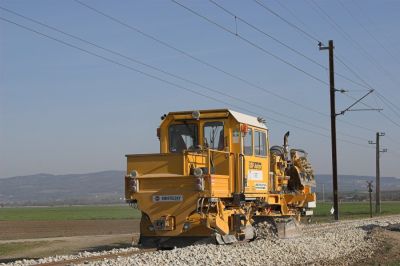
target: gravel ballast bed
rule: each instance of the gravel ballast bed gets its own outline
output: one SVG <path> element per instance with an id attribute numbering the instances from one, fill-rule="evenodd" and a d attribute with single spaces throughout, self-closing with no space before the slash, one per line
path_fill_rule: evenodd
<path id="1" fill-rule="evenodd" d="M 136 254 L 126 257 L 122 256 L 115 259 L 104 259 L 99 261 L 89 262 L 89 265 L 278 265 L 309 264 L 326 264 L 333 261 L 337 264 L 348 264 L 359 261 L 367 256 L 371 256 L 380 244 L 369 234 L 374 226 L 384 227 L 393 224 L 400 223 L 400 215 L 395 216 L 383 217 L 326 224 L 308 225 L 303 226 L 301 236 L 291 239 L 276 239 L 270 233 L 268 238 L 262 238 L 252 242 L 220 246 L 211 244 L 192 246 L 171 250 Z M 24 265 L 49 262 L 59 260 L 53 258 L 30 261 L 16 261 L 10 265 Z M 78 256 L 63 256 L 61 260 L 72 259 Z M 84 256 L 97 255 L 86 251 Z M 118 253 L 118 249 L 110 252 Z M 105 255 L 111 253 L 101 252 Z"/>

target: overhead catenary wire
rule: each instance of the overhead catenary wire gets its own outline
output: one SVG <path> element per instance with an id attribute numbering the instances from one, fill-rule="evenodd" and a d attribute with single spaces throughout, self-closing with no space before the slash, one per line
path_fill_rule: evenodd
<path id="1" fill-rule="evenodd" d="M 145 37 L 154 41 L 189 58 L 215 70 L 242 82 L 252 87 L 285 101 L 309 111 L 317 113 L 324 116 L 328 116 L 327 114 L 323 113 L 318 110 L 302 104 L 298 102 L 267 89 L 248 80 L 240 76 L 227 71 L 217 66 L 199 58 L 189 53 L 166 42 L 135 27 L 97 9 L 79 0 L 73 0 L 83 6 L 93 11 L 98 14 L 107 18 L 123 26 L 140 34 Z"/>
<path id="2" fill-rule="evenodd" d="M 117 18 L 98 9 L 79 0 L 74 0 L 75 2 L 88 9 L 102 16 L 143 36 L 159 44 L 183 55 L 188 58 L 213 69 L 228 76 L 241 82 L 260 91 L 271 95 L 282 100 L 299 107 L 303 109 L 320 115 L 325 117 L 329 117 L 329 115 L 309 106 L 296 101 L 277 93 L 262 86 L 256 84 L 238 75 L 232 73 L 193 55 L 188 52 L 183 50 L 152 35 L 147 33 L 142 30 L 127 23 Z M 364 126 L 353 123 L 342 119 L 338 119 L 340 122 L 353 127 L 373 132 L 377 131 L 374 129 L 370 129 Z"/>
<path id="3" fill-rule="evenodd" d="M 278 39 L 270 34 L 250 23 L 246 20 L 242 18 L 230 11 L 226 8 L 212 0 L 209 0 L 210 2 L 228 14 L 235 18 L 235 21 L 238 20 L 242 22 L 251 28 L 260 33 L 268 37 L 283 46 L 306 59 L 310 62 L 318 66 L 327 72 L 328 68 L 324 65 L 323 65 L 315 60 L 306 55 L 298 50 L 283 42 Z M 365 85 L 353 80 L 346 76 L 340 73 L 336 72 L 335 73 L 336 75 L 356 85 L 363 87 L 365 87 Z"/>
<path id="4" fill-rule="evenodd" d="M 243 110 L 247 112 L 255 115 L 259 115 L 251 110 L 238 106 L 232 104 L 208 95 L 199 92 L 157 76 L 143 71 L 109 58 L 86 49 L 51 36 L 29 27 L 25 26 L 21 24 L 10 20 L 0 16 L 0 19 L 8 23 L 34 33 L 40 36 L 54 41 L 74 49 L 76 49 L 87 54 L 94 56 L 108 62 L 130 70 L 150 78 L 167 84 L 185 91 L 207 98 L 216 102 L 222 103 L 228 106 L 231 106 L 240 110 Z M 278 123 L 287 125 L 291 127 L 317 135 L 329 138 L 329 136 L 309 129 L 297 126 L 278 120 L 272 118 L 268 116 L 264 116 L 273 121 Z M 358 143 L 343 139 L 339 139 L 340 141 L 366 148 L 370 148 L 370 145 L 365 145 Z"/>
<path id="5" fill-rule="evenodd" d="M 283 46 L 312 63 L 327 71 L 329 68 L 308 56 L 296 49 L 281 41 L 277 38 L 268 33 L 256 26 L 250 23 L 246 20 L 242 18 L 230 11 L 226 8 L 212 0 L 208 0 L 210 2 L 228 14 L 235 18 L 235 19 L 240 21 L 251 28 L 260 33 L 264 35 Z"/>
<path id="6" fill-rule="evenodd" d="M 276 58 L 280 58 L 273 54 L 272 54 L 263 48 L 259 46 L 247 39 L 238 34 L 236 34 L 232 31 L 210 19 L 207 17 L 188 7 L 180 3 L 175 0 L 170 0 L 195 15 L 224 30 L 231 34 L 236 36 L 246 42 L 253 46 L 270 55 Z M 298 67 L 293 65 L 290 63 L 286 61 L 287 63 L 299 71 L 304 73 L 310 77 L 326 85 L 330 85 L 328 83 L 322 80 L 303 70 Z"/>
<path id="7" fill-rule="evenodd" d="M 362 51 L 362 52 L 371 64 L 377 69 L 386 75 L 395 85 L 399 85 L 400 83 L 394 78 L 392 74 L 383 67 L 376 58 L 369 53 L 363 46 L 348 33 L 337 23 L 335 21 L 317 2 L 313 0 L 309 0 L 317 9 L 317 13 L 318 11 L 321 13 L 326 17 L 329 24 L 331 24 L 334 29 L 352 44 L 354 48 L 358 51 Z"/>
<path id="8" fill-rule="evenodd" d="M 225 97 L 247 104 L 247 105 L 256 107 L 262 110 L 267 111 L 276 115 L 290 119 L 296 122 L 300 122 L 322 130 L 328 131 L 330 130 L 317 124 L 294 117 L 274 110 L 247 100 L 232 95 L 221 91 L 217 89 L 206 86 L 194 81 L 172 73 L 139 60 L 116 51 L 97 44 L 87 40 L 83 38 L 66 32 L 55 27 L 26 16 L 14 11 L 0 6 L 0 10 L 1 9 L 8 12 L 25 19 L 57 32 L 95 47 L 102 50 L 121 57 L 128 60 L 141 65 L 152 69 L 172 77 L 189 83 Z M 361 137 L 348 134 L 340 131 L 341 135 L 357 139 Z"/>
<path id="9" fill-rule="evenodd" d="M 264 4 L 259 0 L 252 0 L 265 10 L 277 17 L 284 22 L 299 32 L 303 34 L 307 39 L 311 39 L 311 40 L 323 43 L 318 37 L 310 33 L 303 29 L 286 19 L 282 16 Z M 336 75 L 340 76 L 345 79 L 346 79 L 356 85 L 369 89 L 371 89 L 370 85 L 361 84 L 343 75 L 339 73 L 335 72 Z M 354 70 L 353 70 L 349 67 L 346 64 L 346 68 L 351 69 L 351 71 L 354 75 Z M 336 55 L 335 54 L 335 59 L 340 59 L 340 57 Z M 341 60 L 343 64 L 344 62 L 345 61 Z M 310 7 L 314 8 L 314 5 Z"/>
<path id="10" fill-rule="evenodd" d="M 235 36 L 246 43 L 256 48 L 262 52 L 289 66 L 290 67 L 304 74 L 310 78 L 316 81 L 325 85 L 328 85 L 328 83 L 313 74 L 312 74 L 298 66 L 279 56 L 271 52 L 257 44 L 253 42 L 239 34 L 237 34 L 233 31 L 214 21 L 207 17 L 175 0 L 170 0 L 174 3 L 178 5 L 193 14 L 214 25 L 222 30 Z"/>
<path id="11" fill-rule="evenodd" d="M 400 63 L 400 62 L 388 48 L 376 37 L 372 34 L 370 30 L 361 23 L 360 20 L 357 19 L 355 14 L 348 8 L 346 6 L 341 0 L 336 1 L 340 4 L 340 5 L 349 15 L 370 37 L 385 51 L 388 55 L 398 63 Z"/>
<path id="12" fill-rule="evenodd" d="M 300 32 L 304 34 L 306 36 L 311 40 L 315 41 L 317 44 L 320 40 L 302 29 L 293 23 L 289 21 L 271 9 L 267 6 L 262 3 L 261 1 L 257 0 L 252 0 L 267 11 L 280 19 L 292 27 L 296 29 Z"/>
<path id="13" fill-rule="evenodd" d="M 284 4 L 284 1 L 279 0 L 275 0 L 275 1 L 280 7 L 284 9 L 301 24 L 302 24 L 304 29 L 305 26 L 305 28 L 309 27 L 304 23 L 304 21 L 297 16 L 295 12 L 292 11 L 289 7 Z M 310 35 L 315 36 L 316 39 L 321 40 L 323 39 L 321 37 L 316 34 L 314 33 L 316 32 L 311 32 Z"/>
<path id="14" fill-rule="evenodd" d="M 301 33 L 307 38 L 316 41 L 321 42 L 318 37 L 316 37 L 305 30 L 299 27 L 283 17 L 264 4 L 259 0 L 252 0 L 255 2 L 265 10 L 277 17 L 284 22 Z M 369 84 L 354 70 L 345 63 L 339 56 L 335 56 L 335 60 L 336 59 L 350 71 L 357 78 L 362 82 L 362 84 L 358 83 L 357 85 L 358 85 L 367 89 L 373 89 L 373 87 Z M 383 112 L 379 112 L 385 119 L 389 121 L 393 124 L 397 126 L 398 126 L 398 124 L 385 114 Z M 373 132 L 374 130 L 370 129 L 366 127 L 362 127 L 366 130 Z M 379 93 L 376 91 L 375 89 L 375 93 Z M 394 106 L 398 107 L 397 106 L 392 104 Z M 340 120 L 338 119 L 338 121 L 342 121 Z M 379 95 L 383 96 L 382 94 Z"/>
<path id="15" fill-rule="evenodd" d="M 327 71 L 328 69 L 329 68 L 313 59 L 296 49 L 285 43 L 281 41 L 277 38 L 255 26 L 237 15 L 233 13 L 221 5 L 212 0 L 208 0 L 212 3 L 224 11 L 242 22 L 251 28 L 264 35 L 270 38 L 276 42 L 290 50 L 306 59 L 310 62 L 318 66 L 324 70 Z M 335 73 L 336 75 L 354 84 L 359 86 L 364 87 L 362 84 L 340 73 L 336 72 Z"/>
<path id="16" fill-rule="evenodd" d="M 378 94 L 376 94 L 376 96 L 382 103 L 388 107 L 389 107 L 389 108 L 396 116 L 400 118 L 400 115 L 398 111 L 394 108 L 387 102 L 386 101 L 385 99 Z"/>
<path id="17" fill-rule="evenodd" d="M 375 25 L 378 24 L 374 21 L 373 20 L 369 14 L 365 12 L 365 10 L 362 5 L 358 5 L 360 4 L 356 2 L 358 1 L 352 1 L 353 4 L 357 7 L 357 11 L 361 14 L 364 19 L 368 20 L 371 25 Z M 397 49 L 398 54 L 399 52 L 398 47 L 394 45 L 393 45 L 389 48 L 393 49 Z"/>
<path id="18" fill-rule="evenodd" d="M 394 108 L 398 110 L 399 111 L 400 111 L 400 107 L 392 102 L 386 97 L 378 92 L 376 92 L 377 94 L 378 95 L 382 98 Z"/>

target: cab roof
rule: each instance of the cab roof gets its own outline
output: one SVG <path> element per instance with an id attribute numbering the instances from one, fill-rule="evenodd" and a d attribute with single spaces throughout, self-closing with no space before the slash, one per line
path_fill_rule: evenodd
<path id="1" fill-rule="evenodd" d="M 230 114 L 237 122 L 264 129 L 268 129 L 267 128 L 262 118 L 259 118 L 228 109 L 209 109 L 207 110 L 195 110 L 200 112 L 200 117 L 201 119 L 201 114 L 208 113 L 206 114 L 215 113 L 226 113 L 226 118 Z M 192 114 L 193 110 L 192 111 L 188 111 L 172 112 L 168 113 L 168 116 L 173 115 L 185 115 Z"/>

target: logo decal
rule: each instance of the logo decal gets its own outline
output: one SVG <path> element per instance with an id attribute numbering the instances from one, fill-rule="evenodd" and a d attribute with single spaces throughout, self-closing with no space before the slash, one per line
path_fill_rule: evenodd
<path id="1" fill-rule="evenodd" d="M 183 201 L 183 195 L 154 195 L 153 198 L 153 202 L 179 202 Z"/>

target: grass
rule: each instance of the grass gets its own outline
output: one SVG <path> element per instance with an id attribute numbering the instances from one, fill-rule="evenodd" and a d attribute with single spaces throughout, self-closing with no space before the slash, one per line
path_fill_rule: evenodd
<path id="1" fill-rule="evenodd" d="M 127 205 L 113 205 L 107 206 L 76 206 L 54 207 L 28 207 L 0 208 L 0 221 L 41 221 L 45 220 L 49 221 L 76 220 L 90 220 L 113 219 L 135 219 L 140 218 L 140 211 L 132 208 Z"/>
<path id="2" fill-rule="evenodd" d="M 348 202 L 344 203 L 339 203 L 339 219 L 351 219 L 366 218 L 370 216 L 370 211 L 369 202 Z M 325 221 L 332 220 L 333 216 L 330 214 L 330 210 L 332 207 L 332 203 L 321 202 L 317 202 L 317 207 L 314 211 L 314 221 Z M 380 216 L 387 215 L 400 214 L 400 202 L 381 202 L 381 212 Z M 373 203 L 373 217 L 376 217 L 375 211 L 375 207 Z"/>
<path id="3" fill-rule="evenodd" d="M 32 249 L 35 248 L 45 247 L 49 243 L 45 241 L 36 241 L 34 242 L 24 242 L 12 243 L 0 244 L 0 258 L 8 256 L 21 254 L 21 253 Z"/>
<path id="4" fill-rule="evenodd" d="M 118 219 L 136 219 L 140 218 L 140 211 L 132 208 L 127 205 L 103 205 L 99 206 L 76 206 L 54 207 L 26 207 L 4 208 L 0 208 L 0 221 L 34 221 L 47 220 L 51 221 L 60 220 L 85 220 Z M 353 219 L 369 217 L 369 202 L 352 202 L 350 203 L 339 203 L 339 213 L 340 219 Z M 333 204 L 329 203 L 317 202 L 317 207 L 314 211 L 314 221 L 318 221 L 320 222 L 332 220 L 332 216 L 329 212 Z M 382 215 L 400 214 L 400 202 L 382 202 Z"/>

